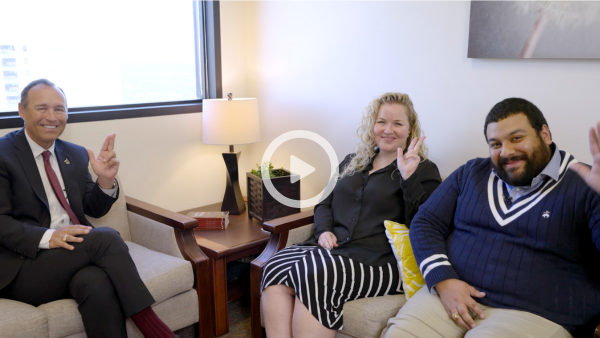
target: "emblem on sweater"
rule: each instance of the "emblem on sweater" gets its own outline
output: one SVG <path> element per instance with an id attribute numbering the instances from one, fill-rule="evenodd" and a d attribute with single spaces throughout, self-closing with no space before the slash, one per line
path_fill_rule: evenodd
<path id="1" fill-rule="evenodd" d="M 555 188 L 559 185 L 568 170 L 569 165 L 578 161 L 572 156 L 568 152 L 560 151 L 561 157 L 561 162 L 559 170 L 559 177 L 557 181 L 551 179 L 538 188 L 534 191 L 516 201 L 510 205 L 506 205 L 503 193 L 503 188 L 504 182 L 497 177 L 492 170 L 488 180 L 488 200 L 490 209 L 494 217 L 500 226 L 504 226 L 513 221 L 528 211 L 537 204 Z M 546 219 L 550 217 L 550 211 L 544 211 L 541 217 Z"/>
<path id="2" fill-rule="evenodd" d="M 66 159 L 65 159 L 64 163 L 68 165 L 69 163 L 70 165 L 70 162 L 68 158 Z"/>

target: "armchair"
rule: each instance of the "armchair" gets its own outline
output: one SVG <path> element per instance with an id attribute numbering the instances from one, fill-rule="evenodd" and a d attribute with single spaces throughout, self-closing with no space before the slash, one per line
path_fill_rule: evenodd
<path id="1" fill-rule="evenodd" d="M 208 276 L 208 259 L 200 250 L 194 238 L 193 229 L 198 225 L 196 220 L 149 204 L 124 195 L 123 184 L 119 180 L 120 192 L 119 197 L 108 214 L 98 219 L 88 217 L 95 227 L 107 226 L 116 229 L 125 241 L 142 279 L 155 299 L 154 310 L 163 321 L 174 331 L 197 323 L 198 337 L 203 338 L 213 337 L 211 313 L 212 296 Z M 0 299 L 0 330 L 2 337 L 43 337 L 56 338 L 60 337 L 81 338 L 87 337 L 74 299 L 64 299 L 34 307 L 30 305 L 6 299 Z M 127 337 L 144 337 L 130 319 L 126 319 Z"/>
<path id="2" fill-rule="evenodd" d="M 265 263 L 280 250 L 293 244 L 302 242 L 314 234 L 313 229 L 313 211 L 311 210 L 265 222 L 262 228 L 272 234 L 263 252 L 251 264 L 251 322 L 252 338 L 260 338 L 265 336 L 260 305 L 260 284 Z M 379 337 L 386 325 L 388 319 L 394 317 L 406 300 L 404 294 L 355 300 L 344 303 L 344 328 L 336 333 L 336 338 L 357 337 L 355 338 Z"/>

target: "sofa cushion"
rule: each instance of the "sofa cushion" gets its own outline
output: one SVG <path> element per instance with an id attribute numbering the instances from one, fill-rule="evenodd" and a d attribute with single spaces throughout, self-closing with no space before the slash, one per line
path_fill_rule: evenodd
<path id="1" fill-rule="evenodd" d="M 188 261 L 151 250 L 137 244 L 130 242 L 126 242 L 129 248 L 130 254 L 137 268 L 141 278 L 147 287 L 157 303 L 161 302 L 180 293 L 184 292 L 193 288 L 194 279 L 192 266 Z"/>
<path id="2" fill-rule="evenodd" d="M 40 305 L 38 309 L 42 310 L 46 315 L 48 319 L 48 337 L 53 338 L 64 337 L 84 332 L 84 328 L 81 316 L 78 310 L 78 306 L 74 299 L 63 299 Z"/>
<path id="3" fill-rule="evenodd" d="M 396 315 L 401 307 L 407 302 L 403 294 L 398 295 L 393 295 L 371 298 L 365 298 L 352 301 L 345 303 L 343 309 L 343 318 L 344 326 L 341 332 L 350 336 L 363 338 L 374 337 L 379 337 L 382 331 L 386 326 L 388 320 Z"/>
<path id="4" fill-rule="evenodd" d="M 381 333 L 386 326 L 389 319 L 396 316 L 399 310 L 406 302 L 404 295 L 393 295 L 371 298 L 365 298 L 346 302 L 343 306 L 343 318 L 344 324 L 343 329 L 337 332 L 336 337 L 375 338 L 380 337 Z M 264 319 L 261 305 L 261 326 L 264 327 Z"/>
<path id="5" fill-rule="evenodd" d="M 128 220 L 128 216 L 125 195 L 122 182 L 117 175 L 117 179 L 119 186 L 119 195 L 117 200 L 113 204 L 109 212 L 101 218 L 96 218 L 86 215 L 86 217 L 90 222 L 90 223 L 96 227 L 110 227 L 118 231 L 124 241 L 131 241 L 131 235 Z M 94 182 L 97 178 L 93 171 L 90 167 L 89 170 Z"/>
<path id="6" fill-rule="evenodd" d="M 48 337 L 48 331 L 47 318 L 44 312 L 28 304 L 6 299 L 0 299 L 0 334 L 3 338 L 40 337 Z"/>

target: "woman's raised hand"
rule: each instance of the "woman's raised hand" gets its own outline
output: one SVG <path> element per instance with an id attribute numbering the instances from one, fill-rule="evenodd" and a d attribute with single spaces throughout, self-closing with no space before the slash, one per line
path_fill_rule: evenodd
<path id="1" fill-rule="evenodd" d="M 421 160 L 419 155 L 419 151 L 422 144 L 425 138 L 425 136 L 418 139 L 416 138 L 413 139 L 407 149 L 406 153 L 403 152 L 403 149 L 399 148 L 397 150 L 397 166 L 403 179 L 405 180 L 409 178 L 416 170 Z"/>

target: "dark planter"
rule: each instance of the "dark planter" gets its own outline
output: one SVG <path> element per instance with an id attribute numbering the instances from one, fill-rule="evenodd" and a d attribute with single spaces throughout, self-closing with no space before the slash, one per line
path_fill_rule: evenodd
<path id="1" fill-rule="evenodd" d="M 257 219 L 262 222 L 300 212 L 300 208 L 293 208 L 282 204 L 272 197 L 263 183 L 263 179 L 249 172 L 247 174 L 247 195 L 248 217 Z M 283 169 L 289 175 L 270 179 L 276 189 L 285 197 L 296 200 L 300 200 L 300 179 L 294 183 L 290 182 L 290 171 Z"/>

